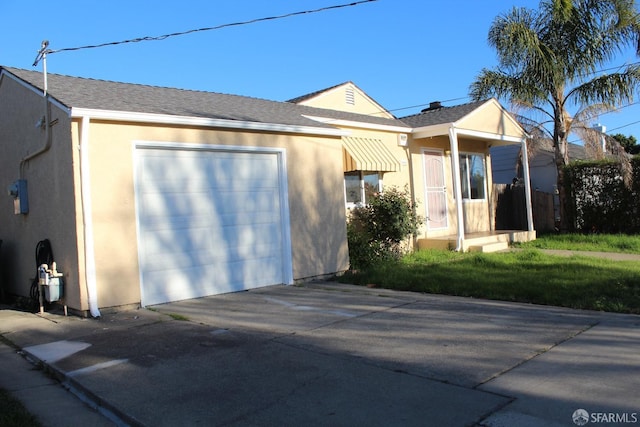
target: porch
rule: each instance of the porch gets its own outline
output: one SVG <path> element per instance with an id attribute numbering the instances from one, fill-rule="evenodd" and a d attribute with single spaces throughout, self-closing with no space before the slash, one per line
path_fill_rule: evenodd
<path id="1" fill-rule="evenodd" d="M 497 231 L 470 233 L 465 234 L 461 244 L 460 251 L 465 252 L 470 251 L 487 253 L 508 250 L 510 243 L 523 242 L 535 240 L 536 236 L 536 231 L 514 230 L 495 230 Z M 417 240 L 417 245 L 419 249 L 434 249 L 451 250 L 456 249 L 458 240 L 458 235 L 448 235 L 446 236 L 427 238 L 421 238 Z"/>

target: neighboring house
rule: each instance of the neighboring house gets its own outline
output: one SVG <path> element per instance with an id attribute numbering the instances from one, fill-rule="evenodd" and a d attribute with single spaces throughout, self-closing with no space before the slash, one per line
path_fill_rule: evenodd
<path id="1" fill-rule="evenodd" d="M 552 194 L 555 193 L 557 181 L 557 169 L 555 161 L 554 150 L 550 140 L 529 151 L 533 151 L 529 158 L 529 162 L 531 185 L 534 190 Z M 492 169 L 495 184 L 511 184 L 515 181 L 522 181 L 523 177 L 521 155 L 521 151 L 520 147 L 514 146 L 491 147 L 491 155 L 493 160 Z M 568 143 L 570 161 L 581 160 L 587 160 L 588 156 L 583 145 Z"/>
<path id="2" fill-rule="evenodd" d="M 454 107 L 439 107 L 399 120 L 350 82 L 287 102 L 277 102 L 239 96 L 120 83 L 48 74 L 46 99 L 43 95 L 43 73 L 12 68 L 0 68 L 0 182 L 7 186 L 17 181 L 27 184 L 28 214 L 14 214 L 15 201 L 6 196 L 0 204 L 0 235 L 9 292 L 26 296 L 37 269 L 32 255 L 39 240 L 50 239 L 58 269 L 65 274 L 65 303 L 73 310 L 99 316 L 99 308 L 129 305 L 148 305 L 321 277 L 347 270 L 346 208 L 367 201 L 367 189 L 380 190 L 386 185 L 407 186 L 427 219 L 418 239 L 419 246 L 452 236 L 458 250 L 468 250 L 466 233 L 492 232 L 490 145 L 525 144 L 525 133 L 495 100 Z"/>

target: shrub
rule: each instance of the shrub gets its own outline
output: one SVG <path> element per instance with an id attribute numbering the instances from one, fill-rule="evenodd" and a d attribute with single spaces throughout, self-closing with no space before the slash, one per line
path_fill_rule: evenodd
<path id="1" fill-rule="evenodd" d="M 393 187 L 382 192 L 374 195 L 366 206 L 360 206 L 352 209 L 347 229 L 351 269 L 359 269 L 369 267 L 378 260 L 399 258 L 404 252 L 403 243 L 410 236 L 416 234 L 422 220 L 416 213 L 408 190 L 401 191 Z"/>
<path id="2" fill-rule="evenodd" d="M 639 159 L 635 158 L 632 162 L 633 170 L 631 185 L 625 185 L 622 172 L 618 164 L 610 161 L 588 162 L 576 162 L 566 167 L 564 171 L 571 196 L 571 205 L 568 210 L 575 231 L 592 232 L 625 233 L 636 232 L 640 229 L 640 223 L 638 216 L 640 205 L 638 197 L 640 186 L 640 174 L 638 173 Z"/>

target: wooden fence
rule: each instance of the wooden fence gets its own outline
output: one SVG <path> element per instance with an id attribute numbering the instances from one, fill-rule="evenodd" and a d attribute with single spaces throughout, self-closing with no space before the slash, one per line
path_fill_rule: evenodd
<path id="1" fill-rule="evenodd" d="M 524 186 L 520 185 L 500 184 L 494 184 L 494 191 L 493 206 L 495 214 L 495 230 L 527 230 L 526 204 Z M 554 194 L 537 191 L 532 191 L 532 204 L 534 227 L 537 232 L 544 232 L 553 231 L 555 227 Z"/>

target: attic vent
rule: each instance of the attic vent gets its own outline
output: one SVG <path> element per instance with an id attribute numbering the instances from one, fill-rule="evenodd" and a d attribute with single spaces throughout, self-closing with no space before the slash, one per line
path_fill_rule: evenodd
<path id="1" fill-rule="evenodd" d="M 348 105 L 355 105 L 355 100 L 354 89 L 351 87 L 347 87 L 345 90 L 345 103 Z"/>

